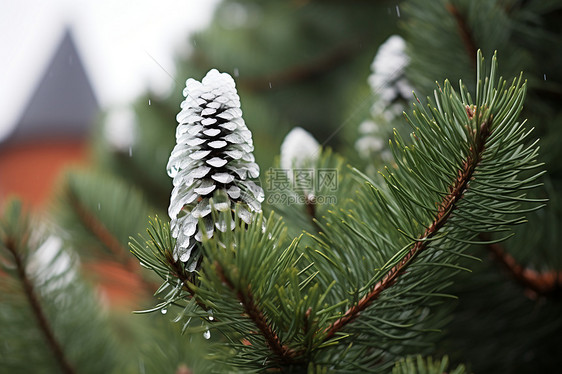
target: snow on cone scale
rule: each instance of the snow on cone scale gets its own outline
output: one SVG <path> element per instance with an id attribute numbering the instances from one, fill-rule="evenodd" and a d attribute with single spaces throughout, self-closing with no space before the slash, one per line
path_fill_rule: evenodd
<path id="1" fill-rule="evenodd" d="M 187 270 L 192 271 L 196 268 L 199 255 L 194 252 L 197 241 L 201 242 L 203 233 L 198 228 L 199 219 L 204 220 L 207 237 L 211 237 L 215 229 L 227 231 L 226 222 L 214 222 L 211 216 L 212 205 L 218 211 L 233 210 L 234 204 L 239 203 L 238 215 L 244 222 L 249 223 L 253 212 L 261 211 L 261 203 L 264 199 L 263 189 L 251 180 L 259 177 L 259 167 L 254 160 L 252 134 L 245 125 L 240 107 L 240 99 L 237 93 L 234 80 L 229 74 L 211 69 L 200 82 L 191 78 L 187 80 L 183 94 L 185 98 L 181 105 L 181 110 L 177 117 L 176 144 L 170 156 L 167 167 L 168 174 L 173 180 L 173 186 L 168 212 L 171 219 L 172 236 L 177 239 L 173 258 L 186 263 Z"/>

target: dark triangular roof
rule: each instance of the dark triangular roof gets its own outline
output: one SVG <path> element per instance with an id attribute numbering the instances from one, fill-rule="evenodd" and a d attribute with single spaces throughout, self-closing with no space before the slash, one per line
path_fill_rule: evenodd
<path id="1" fill-rule="evenodd" d="M 54 139 L 85 138 L 99 110 L 99 106 L 74 42 L 70 30 L 67 29 L 53 56 L 27 104 L 13 132 L 4 139 L 3 143 L 17 143 L 30 141 Z"/>

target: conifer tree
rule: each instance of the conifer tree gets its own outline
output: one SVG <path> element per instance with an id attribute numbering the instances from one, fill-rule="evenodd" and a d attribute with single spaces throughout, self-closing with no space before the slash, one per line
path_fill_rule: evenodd
<path id="1" fill-rule="evenodd" d="M 562 255 L 559 249 L 561 213 L 558 133 L 562 116 L 560 109 L 562 48 L 560 2 L 539 0 L 468 0 L 348 2 L 340 1 L 269 2 L 224 0 L 207 30 L 189 38 L 193 52 L 177 59 L 176 86 L 167 98 L 147 92 L 122 113 L 105 113 L 92 139 L 94 162 L 89 170 L 69 170 L 53 199 L 52 219 L 27 216 L 17 201 L 4 203 L 0 226 L 0 372 L 19 373 L 205 373 L 209 372 L 408 373 L 509 373 L 558 372 L 560 367 Z M 124 275 L 133 286 L 125 290 L 120 308 L 98 296 L 108 288 L 98 285 L 114 274 L 100 272 L 100 263 Z M 110 136 L 121 131 L 128 135 L 119 141 Z"/>

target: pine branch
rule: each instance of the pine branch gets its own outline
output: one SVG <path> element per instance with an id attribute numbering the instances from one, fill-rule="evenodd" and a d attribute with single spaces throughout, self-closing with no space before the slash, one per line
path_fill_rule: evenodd
<path id="1" fill-rule="evenodd" d="M 27 275 L 24 261 L 19 252 L 16 244 L 16 240 L 13 237 L 9 236 L 4 239 L 4 244 L 6 248 L 12 255 L 15 262 L 17 273 L 23 286 L 24 292 L 28 301 L 39 326 L 52 352 L 62 371 L 67 374 L 72 374 L 76 373 L 74 369 L 67 359 L 60 344 L 56 338 L 52 329 L 48 322 L 42 307 L 34 289 L 32 282 Z"/>
<path id="2" fill-rule="evenodd" d="M 249 288 L 245 294 L 240 290 L 236 290 L 236 288 L 230 279 L 226 275 L 223 269 L 219 263 L 216 260 L 214 263 L 217 273 L 220 278 L 236 295 L 243 307 L 245 311 L 258 328 L 264 337 L 269 348 L 285 363 L 294 363 L 293 359 L 296 352 L 285 345 L 283 345 L 278 336 L 268 323 L 264 315 L 255 302 L 251 291 Z"/>
<path id="3" fill-rule="evenodd" d="M 77 196 L 69 188 L 68 193 L 69 199 L 73 208 L 82 222 L 89 230 L 95 236 L 111 251 L 114 256 L 130 270 L 135 268 L 133 260 L 130 256 L 127 255 L 128 252 L 106 227 L 81 203 Z"/>
<path id="4" fill-rule="evenodd" d="M 341 156 L 334 154 L 330 148 L 320 149 L 319 144 L 315 151 L 314 158 L 303 165 L 295 165 L 288 162 L 278 165 L 284 170 L 305 168 L 316 173 L 322 171 L 331 176 L 331 182 L 327 183 L 323 180 L 317 179 L 310 191 L 295 188 L 295 183 L 290 181 L 295 176 L 291 174 L 282 174 L 288 177 L 287 185 L 276 186 L 277 177 L 272 173 L 267 176 L 271 189 L 276 192 L 268 197 L 268 203 L 282 216 L 287 218 L 286 222 L 290 227 L 293 236 L 298 236 L 304 231 L 312 233 L 320 233 L 322 229 L 318 221 L 332 209 L 335 204 L 346 200 L 349 196 L 347 192 L 353 190 L 353 186 L 358 187 L 357 180 L 349 173 L 344 160 Z M 303 149 L 299 146 L 295 148 L 300 157 L 305 157 Z M 303 137 L 297 132 L 298 140 L 302 141 Z M 315 145 L 308 144 L 308 150 Z M 284 197 L 275 200 L 275 196 Z M 290 155 L 287 160 L 291 159 Z"/>
<path id="5" fill-rule="evenodd" d="M 447 287 L 453 283 L 455 274 L 466 269 L 459 265 L 461 257 L 475 258 L 465 252 L 477 242 L 479 233 L 505 232 L 512 226 L 525 222 L 523 215 L 540 207 L 544 200 L 527 198 L 525 193 L 544 172 L 538 172 L 523 178 L 522 174 L 539 167 L 536 141 L 526 146 L 531 131 L 518 121 L 527 86 L 519 77 L 510 84 L 498 77 L 495 57 L 488 77 L 484 76 L 483 59 L 479 53 L 477 68 L 476 101 L 461 82 L 460 94 L 456 93 L 449 82 L 435 91 L 435 101 L 427 98 L 427 110 L 415 103 L 413 117 L 405 115 L 414 130 L 407 144 L 397 132 L 391 146 L 395 162 L 383 175 L 387 185 L 376 186 L 374 181 L 367 182 L 367 191 L 360 191 L 354 196 L 352 208 L 336 212 L 321 223 L 323 230 L 317 241 L 323 251 L 319 256 L 311 255 L 311 259 L 320 270 L 316 280 L 325 288 L 334 279 L 347 279 L 347 284 L 336 282 L 332 303 L 345 302 L 328 324 L 320 324 L 317 335 L 322 344 L 336 344 L 344 340 L 366 343 L 354 355 L 340 360 L 342 368 L 349 364 L 378 367 L 400 355 L 420 353 L 415 344 L 429 343 L 432 337 L 424 332 L 443 328 L 445 315 L 437 316 L 446 306 L 436 307 L 447 294 Z"/>
<path id="6" fill-rule="evenodd" d="M 59 203 L 56 208 L 56 216 L 59 226 L 64 228 L 65 234 L 72 246 L 85 255 L 98 261 L 101 255 L 109 257 L 111 261 L 119 264 L 132 274 L 137 275 L 148 288 L 152 289 L 154 285 L 146 281 L 139 273 L 140 268 L 134 259 L 129 254 L 124 240 L 144 226 L 146 215 L 149 209 L 142 194 L 137 190 L 117 179 L 106 174 L 76 170 L 68 173 L 59 194 Z"/>
<path id="7" fill-rule="evenodd" d="M 312 224 L 316 231 L 316 232 L 320 232 L 321 228 L 318 223 L 317 218 L 317 204 L 315 196 L 311 195 L 307 195 L 306 197 L 305 195 L 305 207 L 307 215 L 310 219 L 311 224 Z"/>
<path id="8" fill-rule="evenodd" d="M 354 40 L 352 42 L 348 41 L 337 47 L 328 53 L 309 62 L 294 65 L 284 70 L 267 74 L 260 77 L 241 79 L 239 85 L 244 88 L 257 92 L 263 91 L 272 87 L 276 88 L 312 79 L 327 73 L 352 58 L 359 49 L 357 46 L 362 44 Z"/>
<path id="9" fill-rule="evenodd" d="M 185 269 L 185 265 L 179 260 L 175 261 L 172 252 L 176 241 L 171 237 L 170 232 L 169 223 L 164 223 L 157 217 L 150 221 L 150 226 L 147 230 L 149 239 L 145 241 L 145 246 L 141 245 L 136 239 L 132 238 L 129 244 L 132 254 L 138 258 L 142 266 L 152 270 L 164 280 L 164 282 L 157 294 L 168 286 L 176 288 L 176 283 L 172 280 L 177 279 L 181 282 L 181 290 L 185 291 L 190 295 L 184 294 L 185 300 L 193 299 L 202 310 L 209 310 L 209 307 L 197 297 L 193 282 L 196 277 L 196 273 L 189 272 Z M 177 293 L 172 293 L 171 299 L 167 299 L 164 303 L 160 304 L 155 310 L 164 308 L 168 305 L 176 302 Z"/>
<path id="10" fill-rule="evenodd" d="M 392 374 L 444 374 L 448 373 L 453 374 L 462 374 L 466 373 L 465 365 L 458 365 L 455 369 L 449 368 L 449 360 L 448 356 L 444 356 L 442 359 L 438 360 L 433 359 L 432 357 L 424 358 L 419 355 L 415 357 L 408 357 L 396 363 L 392 371 Z"/>
<path id="11" fill-rule="evenodd" d="M 320 76 L 329 72 L 353 58 L 356 53 L 361 50 L 361 38 L 356 37 L 343 43 L 324 54 L 307 62 L 293 65 L 281 70 L 254 77 L 240 77 L 237 81 L 239 87 L 255 92 L 261 92 L 274 87 L 277 88 L 309 80 Z M 201 50 L 194 57 L 195 62 L 202 67 L 211 65 L 208 59 Z"/>
<path id="12" fill-rule="evenodd" d="M 455 5 L 449 2 L 445 5 L 447 10 L 454 18 L 457 24 L 459 35 L 463 43 L 466 52 L 469 57 L 475 56 L 477 53 L 477 48 L 476 43 L 469 27 L 464 17 Z M 473 63 L 473 67 L 476 67 L 475 60 L 471 59 Z"/>
<path id="13" fill-rule="evenodd" d="M 187 291 L 191 296 L 191 297 L 195 297 L 195 292 L 190 284 L 193 280 L 191 276 L 187 273 L 182 265 L 180 261 L 174 261 L 172 257 L 168 258 L 168 263 L 171 271 L 171 275 L 181 281 L 183 286 L 183 289 Z M 205 309 L 206 307 L 202 304 L 200 306 Z"/>
<path id="14" fill-rule="evenodd" d="M 538 272 L 534 270 L 526 268 L 517 262 L 514 257 L 507 253 L 503 246 L 498 243 L 490 243 L 485 246 L 490 252 L 495 260 L 507 271 L 514 280 L 522 286 L 531 291 L 534 295 L 549 296 L 559 295 L 562 291 L 562 272 L 556 271 Z M 482 241 L 489 241 L 489 237 L 485 235 L 481 235 Z"/>
<path id="15" fill-rule="evenodd" d="M 411 144 L 406 144 L 397 132 L 392 147 L 396 163 L 383 174 L 387 184 L 378 188 L 366 177 L 366 186 L 349 199 L 351 190 L 346 194 L 350 209 L 333 209 L 318 223 L 323 230 L 311 239 L 318 245 L 299 254 L 299 238 L 286 247 L 281 222 L 271 219 L 262 222 L 262 217 L 248 224 L 238 219 L 231 227 L 232 212 L 214 212 L 230 229 L 214 230 L 212 237 L 202 237 L 203 260 L 192 295 L 208 305 L 210 309 L 198 310 L 193 301 L 186 303 L 183 317 L 205 319 L 210 312 L 222 322 L 215 325 L 230 341 L 233 354 L 229 359 L 229 364 L 258 371 L 282 367 L 303 369 L 313 364 L 380 371 L 400 356 L 419 352 L 433 340 L 426 333 L 442 328 L 445 320 L 438 308 L 454 275 L 462 269 L 458 263 L 464 252 L 476 240 L 478 233 L 501 232 L 524 221 L 521 215 L 533 209 L 522 209 L 521 204 L 543 202 L 526 198 L 526 191 L 540 174 L 521 180 L 519 174 L 538 167 L 536 144 L 524 145 L 530 133 L 518 120 L 527 86 L 519 77 L 510 86 L 498 76 L 495 56 L 489 78 L 484 76 L 483 57 L 478 54 L 476 101 L 461 82 L 460 94 L 456 94 L 449 81 L 435 91 L 435 102 L 428 98 L 429 111 L 415 104 L 414 119 L 406 116 L 414 131 Z M 153 238 L 142 245 L 132 243 L 133 251 L 145 266 L 157 272 L 173 289 L 166 297 L 166 303 L 187 301 L 180 292 L 181 283 L 169 280 L 168 275 L 181 276 L 170 272 L 170 257 L 175 244 L 168 225 L 156 222 L 149 230 Z"/>
<path id="16" fill-rule="evenodd" d="M 181 281 L 183 286 L 183 289 L 188 292 L 191 296 L 196 302 L 198 306 L 204 310 L 208 310 L 210 308 L 195 296 L 196 294 L 192 283 L 194 279 L 194 274 L 186 271 L 181 261 L 175 261 L 170 252 L 166 257 L 169 268 L 171 271 L 171 275 Z"/>
<path id="17" fill-rule="evenodd" d="M 331 338 L 346 325 L 358 317 L 360 313 L 379 297 L 381 293 L 396 283 L 398 277 L 405 272 L 408 266 L 416 256 L 427 248 L 431 238 L 435 236 L 444 225 L 451 214 L 456 208 L 459 201 L 468 187 L 468 183 L 472 178 L 476 167 L 480 161 L 485 148 L 485 142 L 490 134 L 490 126 L 488 121 L 484 121 L 481 125 L 480 133 L 476 134 L 473 143 L 477 146 L 469 154 L 463 164 L 463 168 L 458 171 L 458 176 L 454 184 L 449 187 L 450 193 L 438 204 L 439 208 L 435 217 L 432 223 L 418 239 L 414 245 L 400 261 L 378 282 L 374 286 L 371 291 L 362 298 L 357 304 L 353 306 L 341 317 L 326 329 L 326 340 Z M 473 114 L 467 106 L 467 113 L 471 121 Z"/>

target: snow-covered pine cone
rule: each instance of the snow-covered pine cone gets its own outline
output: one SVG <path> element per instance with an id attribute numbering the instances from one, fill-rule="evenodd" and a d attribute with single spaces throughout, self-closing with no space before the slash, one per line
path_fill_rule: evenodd
<path id="1" fill-rule="evenodd" d="M 193 271 L 197 265 L 199 254 L 194 252 L 197 242 L 202 240 L 202 232 L 197 228 L 200 217 L 204 220 L 208 238 L 212 236 L 215 228 L 224 231 L 228 228 L 226 222 L 213 222 L 211 215 L 211 204 L 217 211 L 234 210 L 234 204 L 239 202 L 238 215 L 244 222 L 249 223 L 253 212 L 260 211 L 264 195 L 263 189 L 250 180 L 259 176 L 259 167 L 254 160 L 252 134 L 245 125 L 240 107 L 240 99 L 236 90 L 234 81 L 229 74 L 212 69 L 200 82 L 193 79 L 188 79 L 183 93 L 186 98 L 181 105 L 181 110 L 177 117 L 176 144 L 168 161 L 167 170 L 169 176 L 173 178 L 173 189 L 168 212 L 171 219 L 171 228 L 172 236 L 177 239 L 174 251 L 174 258 L 186 263 L 187 270 Z"/>
<path id="2" fill-rule="evenodd" d="M 374 98 L 374 103 L 371 109 L 371 118 L 363 122 L 359 127 L 359 138 L 354 146 L 361 157 L 368 160 L 374 158 L 377 153 L 385 159 L 391 158 L 391 153 L 383 150 L 395 128 L 401 129 L 403 111 L 414 98 L 413 89 L 406 76 L 406 69 L 409 63 L 409 58 L 406 52 L 406 43 L 403 38 L 397 35 L 393 35 L 388 38 L 379 48 L 371 65 L 372 74 L 367 78 Z"/>

